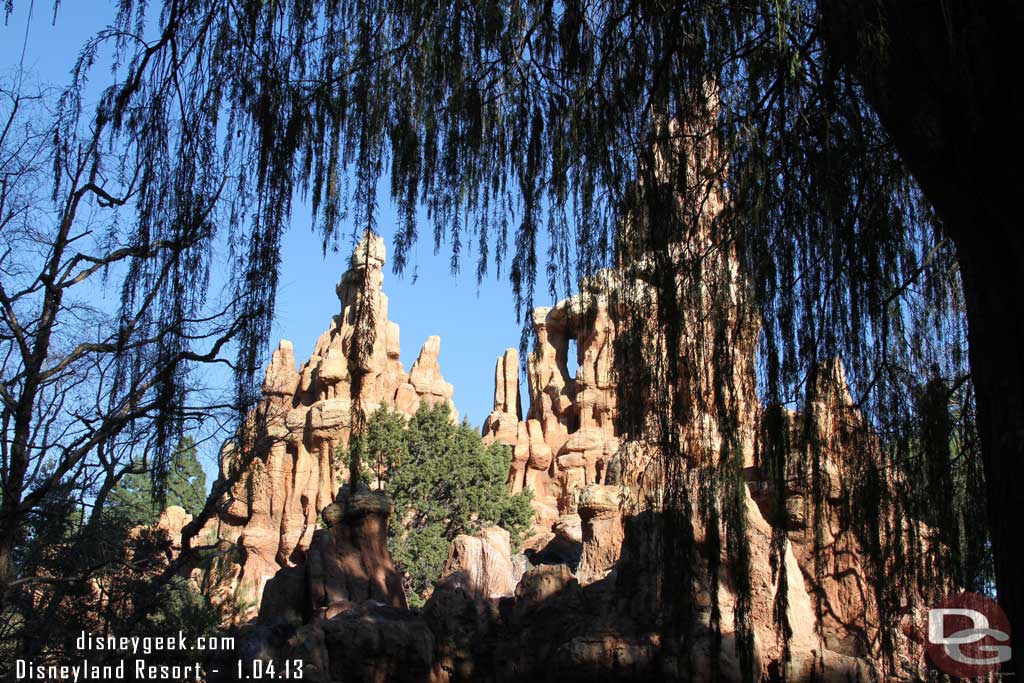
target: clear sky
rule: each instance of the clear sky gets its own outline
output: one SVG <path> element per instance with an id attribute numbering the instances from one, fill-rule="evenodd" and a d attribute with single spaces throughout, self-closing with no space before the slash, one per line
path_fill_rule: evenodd
<path id="1" fill-rule="evenodd" d="M 475 255 L 467 253 L 464 271 L 454 277 L 449 273 L 446 245 L 436 257 L 433 251 L 432 230 L 425 223 L 405 276 L 399 279 L 387 265 L 384 288 L 390 302 L 390 316 L 401 328 L 402 361 L 407 372 L 427 337 L 436 333 L 442 338 L 440 364 L 445 378 L 455 386 L 455 407 L 478 427 L 492 407 L 494 364 L 505 348 L 518 346 L 521 328 L 516 322 L 512 295 L 504 276 L 498 281 L 493 271 L 478 289 L 475 280 Z M 345 269 L 352 243 L 345 237 L 337 253 L 322 254 L 320 237 L 311 230 L 309 205 L 297 202 L 293 222 L 284 243 L 273 339 L 287 338 L 293 342 L 299 364 L 308 357 L 319 334 L 326 329 L 332 315 L 340 311 L 334 288 Z M 36 80 L 62 87 L 69 81 L 68 73 L 84 41 L 103 27 L 114 16 L 113 4 L 104 0 L 63 0 L 54 22 L 52 0 L 18 0 L 7 25 L 0 24 L 0 73 L 7 75 L 18 68 L 24 47 L 24 67 Z M 379 226 L 390 248 L 395 213 L 383 193 Z M 96 69 L 92 80 L 98 87 L 109 72 L 101 67 Z M 204 456 L 207 472 L 214 473 L 213 453 Z M 538 306 L 549 303 L 538 296 Z"/>

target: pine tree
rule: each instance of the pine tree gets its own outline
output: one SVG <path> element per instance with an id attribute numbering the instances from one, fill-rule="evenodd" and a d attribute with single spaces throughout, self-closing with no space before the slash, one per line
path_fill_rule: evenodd
<path id="1" fill-rule="evenodd" d="M 371 484 L 387 491 L 395 506 L 389 525 L 389 545 L 394 561 L 404 575 L 404 584 L 411 605 L 418 606 L 437 578 L 448 551 L 449 544 L 458 534 L 471 534 L 488 525 L 498 525 L 508 530 L 516 544 L 533 520 L 529 494 L 511 495 L 506 484 L 512 455 L 507 446 L 495 444 L 485 447 L 479 433 L 465 422 L 458 424 L 452 423 L 448 406 L 440 403 L 432 406 L 422 405 L 412 419 L 381 408 L 368 418 L 365 436 L 354 439 L 351 449 L 361 449 L 364 461 L 373 471 Z"/>
<path id="2" fill-rule="evenodd" d="M 150 473 L 132 473 L 125 475 L 111 493 L 104 512 L 113 519 L 118 519 L 127 527 L 154 523 L 166 507 L 176 505 L 184 508 L 187 513 L 195 515 L 201 510 L 206 500 L 206 476 L 198 460 L 194 439 L 186 435 L 180 440 L 172 458 L 170 467 L 163 485 L 164 491 L 161 496 L 155 488 Z"/>

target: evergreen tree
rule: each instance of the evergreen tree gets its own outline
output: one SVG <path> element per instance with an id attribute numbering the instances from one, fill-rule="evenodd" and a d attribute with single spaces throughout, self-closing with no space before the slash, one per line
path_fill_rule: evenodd
<path id="1" fill-rule="evenodd" d="M 414 416 L 408 420 L 400 414 L 381 408 L 368 418 L 365 435 L 354 439 L 350 450 L 362 450 L 363 460 L 372 469 L 372 485 L 384 489 L 396 505 L 389 524 L 389 549 L 404 578 L 404 585 L 411 605 L 418 606 L 437 579 L 451 540 L 460 534 L 471 534 L 485 526 L 498 525 L 509 531 L 515 545 L 533 520 L 529 494 L 511 495 L 506 484 L 512 455 L 507 446 L 495 444 L 485 447 L 478 432 L 466 423 L 453 424 L 447 404 L 422 405 Z"/>
<path id="2" fill-rule="evenodd" d="M 104 512 L 113 519 L 118 519 L 128 528 L 142 524 L 153 524 L 167 506 L 176 505 L 184 508 L 187 513 L 194 515 L 201 510 L 206 500 L 206 476 L 198 460 L 194 439 L 187 436 L 181 438 L 173 455 L 163 488 L 162 495 L 155 490 L 150 472 L 126 474 L 111 492 Z"/>

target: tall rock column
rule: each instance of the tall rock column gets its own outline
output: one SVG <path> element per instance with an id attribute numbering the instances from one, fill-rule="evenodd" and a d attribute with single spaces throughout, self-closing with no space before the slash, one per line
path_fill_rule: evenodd
<path id="1" fill-rule="evenodd" d="M 241 618 L 253 615 L 258 608 L 266 582 L 284 568 L 294 567 L 305 560 L 321 511 L 333 501 L 348 468 L 336 461 L 336 449 L 348 443 L 353 425 L 354 400 L 368 415 L 381 406 L 412 416 L 422 402 L 447 404 L 456 420 L 452 386 L 443 379 L 439 364 L 441 338 L 434 336 L 426 341 L 410 373 L 405 373 L 400 358 L 400 327 L 388 319 L 388 300 L 383 291 L 385 256 L 384 241 L 378 236 L 366 236 L 358 243 L 336 288 L 341 311 L 332 317 L 327 330 L 317 339 L 311 357 L 297 369 L 293 345 L 283 340 L 271 357 L 263 387 L 263 399 L 246 421 L 246 430 L 221 453 L 221 478 L 236 480 L 221 505 L 221 512 L 201 532 L 200 543 L 225 545 L 225 560 L 242 566 L 233 572 L 239 600 L 249 608 Z M 357 329 L 361 311 L 371 335 L 362 339 L 373 342 L 360 350 Z"/>
<path id="2" fill-rule="evenodd" d="M 519 392 L 519 354 L 515 349 L 509 348 L 496 360 L 493 408 L 485 420 L 483 427 L 484 438 L 491 442 L 497 442 L 514 447 L 518 440 L 518 425 L 523 416 Z"/>

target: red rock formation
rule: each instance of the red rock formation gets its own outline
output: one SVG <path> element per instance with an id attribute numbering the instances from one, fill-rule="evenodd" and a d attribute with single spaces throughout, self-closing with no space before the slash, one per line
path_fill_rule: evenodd
<path id="1" fill-rule="evenodd" d="M 489 527 L 482 530 L 475 536 L 459 535 L 451 543 L 448 557 L 441 571 L 440 582 L 446 583 L 450 586 L 462 588 L 469 592 L 487 599 L 492 599 L 511 596 L 515 589 L 516 584 L 511 554 L 509 532 L 499 527 Z"/>
<path id="2" fill-rule="evenodd" d="M 882 665 L 880 612 L 873 595 L 885 572 L 870 563 L 843 513 L 851 472 L 872 447 L 871 439 L 850 440 L 849 433 L 869 431 L 854 408 L 838 363 L 819 370 L 814 402 L 803 409 L 812 422 L 789 434 L 792 449 L 780 492 L 763 452 L 764 412 L 756 399 L 753 368 L 755 327 L 743 317 L 734 270 L 705 287 L 732 304 L 723 313 L 705 290 L 692 303 L 699 311 L 684 343 L 694 347 L 710 337 L 716 315 L 726 315 L 732 335 L 724 340 L 735 358 L 728 378 L 697 348 L 708 367 L 691 368 L 696 406 L 709 406 L 714 386 L 727 386 L 736 404 L 739 449 L 747 482 L 737 497 L 750 575 L 734 576 L 725 544 L 711 544 L 730 533 L 723 522 L 691 514 L 692 552 L 681 576 L 692 576 L 692 585 L 672 587 L 693 597 L 687 624 L 659 623 L 661 596 L 656 538 L 667 486 L 657 439 L 620 433 L 620 385 L 612 346 L 639 324 L 646 335 L 643 353 L 663 361 L 666 351 L 653 323 L 630 313 L 643 280 L 626 282 L 621 270 L 603 271 L 583 283 L 583 293 L 533 313 L 537 344 L 528 359 L 528 410 L 520 403 L 518 352 L 508 348 L 495 365 L 494 409 L 483 427 L 485 440 L 511 445 L 510 489 L 534 491 L 535 533 L 528 546 L 543 565 L 527 569 L 518 581 L 506 534 L 498 529 L 454 540 L 439 584 L 421 614 L 409 611 L 383 538 L 390 507 L 382 497 L 363 492 L 330 505 L 340 479 L 330 459 L 334 447 L 348 439 L 353 400 L 370 409 L 380 403 L 410 414 L 423 401 L 449 401 L 453 392 L 437 369 L 438 339 L 430 338 L 407 376 L 398 361 L 398 327 L 386 320 L 387 301 L 380 289 L 383 249 L 374 242 L 363 242 L 338 289 L 343 309 L 304 366 L 297 370 L 290 344 L 283 343 L 271 360 L 264 388 L 265 447 L 227 501 L 214 530 L 240 557 L 231 578 L 257 598 L 270 579 L 262 613 L 268 623 L 290 622 L 297 631 L 277 653 L 298 653 L 314 662 L 320 680 L 719 680 L 744 681 L 740 639 L 749 634 L 754 680 L 876 680 L 884 675 L 912 681 L 920 663 L 915 643 L 897 634 L 895 671 Z M 697 409 L 674 424 L 689 464 L 688 472 L 671 484 L 700 494 L 700 473 L 722 443 L 714 414 Z M 804 438 L 819 445 L 823 486 L 818 548 L 808 510 L 812 494 L 801 468 Z M 352 326 L 361 291 L 370 298 L 376 335 L 369 361 L 352 361 Z M 569 375 L 568 352 L 577 343 L 577 373 Z M 703 251 L 694 244 L 675 255 L 685 261 Z M 313 531 L 320 511 L 328 528 Z M 352 377 L 364 378 L 354 397 Z"/>
<path id="3" fill-rule="evenodd" d="M 341 502 L 326 506 L 321 514 L 328 528 L 315 531 L 306 562 L 306 590 L 310 615 L 328 619 L 349 609 L 354 605 L 369 601 L 400 608 L 408 607 L 400 579 L 387 548 L 387 523 L 393 508 L 390 500 L 380 492 L 361 491 L 340 497 Z"/>
<path id="4" fill-rule="evenodd" d="M 692 375 L 702 382 L 693 388 L 696 410 L 675 425 L 693 476 L 687 487 L 695 500 L 704 485 L 695 473 L 720 451 L 721 435 L 713 413 L 700 407 L 713 405 L 712 387 L 724 386 L 735 406 L 739 448 L 747 480 L 742 507 L 750 566 L 750 594 L 745 596 L 757 678 L 786 674 L 789 680 L 870 680 L 884 674 L 913 678 L 920 667 L 920 647 L 895 632 L 895 672 L 887 667 L 881 645 L 885 626 L 875 599 L 877 587 L 888 578 L 865 553 L 842 505 L 851 495 L 852 470 L 878 447 L 853 404 L 839 363 L 823 366 L 816 375 L 819 386 L 805 412 L 813 420 L 810 429 L 793 415 L 785 492 L 777 497 L 768 465 L 759 461 L 764 419 L 754 385 L 755 326 L 742 310 L 736 269 L 726 269 L 726 280 L 710 277 L 704 286 L 732 303 L 723 310 L 712 308 L 711 295 L 703 292 L 689 302 L 699 309 L 681 344 L 701 360 L 701 340 L 714 338 L 713 321 L 727 316 L 732 376 L 724 377 L 709 356 Z M 550 617 L 534 619 L 531 626 L 564 644 L 560 651 L 544 655 L 554 665 L 563 660 L 596 671 L 616 657 L 649 663 L 650 637 L 657 636 L 635 619 L 640 593 L 657 592 L 657 579 L 618 575 L 628 519 L 662 510 L 665 483 L 656 439 L 623 436 L 619 431 L 619 378 L 610 344 L 641 326 L 647 354 L 665 354 L 654 327 L 628 310 L 629 301 L 644 284 L 627 281 L 619 271 L 608 270 L 584 281 L 582 294 L 534 311 L 535 350 L 528 359 L 528 410 L 518 422 L 506 397 L 518 394 L 518 379 L 506 371 L 517 356 L 509 350 L 499 359 L 494 409 L 483 428 L 484 439 L 514 448 L 508 483 L 512 491 L 534 490 L 535 534 L 525 545 L 541 561 L 551 561 L 551 548 L 581 529 L 582 555 L 574 575 L 583 591 L 553 601 L 604 617 L 604 631 L 583 628 L 573 637 L 548 630 Z M 690 523 L 698 554 L 693 560 L 697 603 L 693 667 L 683 678 L 741 680 L 737 617 L 739 577 L 730 576 L 725 547 L 720 550 L 717 586 L 710 575 L 707 521 L 696 510 Z M 807 443 L 815 443 L 825 493 L 816 521 L 812 521 Z M 577 343 L 578 367 L 575 377 L 568 374 L 567 355 L 572 339 Z M 677 259 L 694 259 L 700 245 L 680 246 Z M 719 539 L 729 533 L 720 519 Z M 773 509 L 777 503 L 786 506 L 781 516 Z M 816 546 L 815 523 L 822 529 Z M 716 639 L 723 644 L 714 656 Z"/>
<path id="5" fill-rule="evenodd" d="M 620 487 L 616 485 L 604 485 L 596 484 L 585 488 L 581 494 L 577 509 L 582 522 L 582 558 L 577 574 L 582 584 L 588 584 L 606 577 L 612 570 L 619 560 L 624 539 L 624 530 Z"/>
<path id="6" fill-rule="evenodd" d="M 243 470 L 222 504 L 220 513 L 198 536 L 202 544 L 230 542 L 242 551 L 231 590 L 237 589 L 237 599 L 247 605 L 244 615 L 253 615 L 261 599 L 265 583 L 281 569 L 301 565 L 312 542 L 319 513 L 333 501 L 340 484 L 347 475 L 347 463 L 335 462 L 335 450 L 349 440 L 355 401 L 367 416 L 381 405 L 412 416 L 422 402 L 450 404 L 453 418 L 458 417 L 451 399 L 455 389 L 443 379 L 439 367 L 440 337 L 429 337 L 408 374 L 400 362 L 399 326 L 388 319 L 388 300 L 382 289 L 385 254 L 383 239 L 375 236 L 360 241 L 350 259 L 350 267 L 336 287 L 341 309 L 318 340 L 310 358 L 297 369 L 292 343 L 283 340 L 271 357 L 263 387 L 264 398 L 247 425 L 257 433 L 243 436 L 244 450 L 231 443 L 221 456 L 221 476 L 226 479 Z M 369 306 L 373 343 L 362 360 L 354 347 L 358 307 Z M 362 378 L 353 395 L 353 376 Z"/>
<path id="7" fill-rule="evenodd" d="M 408 609 L 401 581 L 387 548 L 386 535 L 392 504 L 384 493 L 363 488 L 353 493 L 343 486 L 335 503 L 325 506 L 321 513 L 326 527 L 315 532 L 303 566 L 281 569 L 266 585 L 258 619 L 239 628 L 236 651 L 221 654 L 218 662 L 209 664 L 211 682 L 232 680 L 238 661 L 248 668 L 253 660 L 272 661 L 279 672 L 287 661 L 293 668 L 301 660 L 301 679 L 315 682 L 350 681 L 381 683 L 389 681 L 444 681 L 435 674 L 435 638 L 426 621 Z"/>

